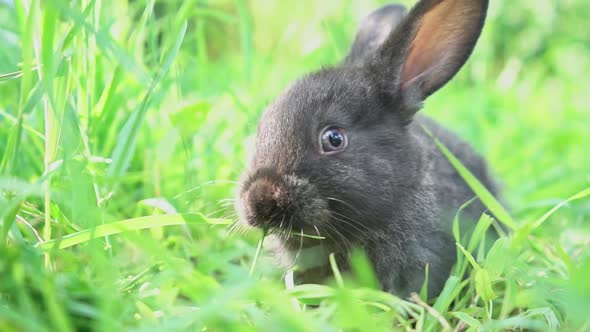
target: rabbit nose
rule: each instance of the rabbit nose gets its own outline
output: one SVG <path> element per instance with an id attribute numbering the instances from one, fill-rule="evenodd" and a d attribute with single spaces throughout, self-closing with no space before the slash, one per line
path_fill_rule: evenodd
<path id="1" fill-rule="evenodd" d="M 264 179 L 260 179 L 251 184 L 247 194 L 247 205 L 249 208 L 254 219 L 253 221 L 258 225 L 269 223 L 279 209 L 279 205 L 283 195 L 283 191 L 279 185 L 270 182 Z"/>
<path id="2" fill-rule="evenodd" d="M 266 197 L 261 197 L 261 199 L 254 203 L 254 208 L 255 214 L 258 218 L 263 219 L 269 219 L 271 216 L 276 206 L 276 202 L 270 197 L 268 196 L 264 196 Z"/>

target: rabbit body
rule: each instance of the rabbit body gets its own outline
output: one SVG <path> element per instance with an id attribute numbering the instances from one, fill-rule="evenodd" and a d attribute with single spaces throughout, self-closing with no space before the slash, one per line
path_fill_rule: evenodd
<path id="1" fill-rule="evenodd" d="M 438 148 L 425 128 L 442 142 L 494 195 L 498 192 L 484 160 L 468 144 L 427 117 L 416 114 L 427 97 L 447 82 L 459 69 L 471 53 L 483 24 L 487 2 L 482 0 L 421 0 L 408 15 L 400 5 L 390 5 L 377 10 L 362 23 L 350 53 L 341 65 L 320 70 L 295 82 L 266 109 L 259 123 L 255 151 L 238 194 L 237 209 L 243 224 L 271 230 L 271 245 L 279 261 L 286 267 L 297 265 L 296 282 L 319 282 L 331 274 L 327 255 L 334 253 L 340 269 L 348 269 L 348 253 L 354 246 L 364 249 L 372 263 L 383 289 L 405 297 L 423 286 L 427 265 L 429 270 L 428 289 L 431 296 L 440 292 L 456 259 L 455 242 L 451 234 L 452 220 L 460 206 L 476 196 Z M 466 229 L 472 228 L 486 208 L 476 200 L 465 208 L 461 218 Z M 318 235 L 321 241 L 296 234 Z M 432 33 L 443 35 L 433 39 Z"/>

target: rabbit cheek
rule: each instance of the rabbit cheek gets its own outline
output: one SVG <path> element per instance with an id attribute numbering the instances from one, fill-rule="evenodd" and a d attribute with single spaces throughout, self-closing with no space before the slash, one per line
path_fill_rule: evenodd
<path id="1" fill-rule="evenodd" d="M 315 185 L 311 184 L 307 179 L 300 178 L 294 175 L 287 175 L 284 179 L 291 197 L 291 215 L 294 221 L 293 225 L 296 229 L 315 234 L 316 228 L 321 226 L 328 222 L 330 215 L 328 202 L 321 197 Z"/>

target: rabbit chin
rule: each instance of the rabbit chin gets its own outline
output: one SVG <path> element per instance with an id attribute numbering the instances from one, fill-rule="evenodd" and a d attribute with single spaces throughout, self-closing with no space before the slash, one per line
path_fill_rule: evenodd
<path id="1" fill-rule="evenodd" d="M 292 174 L 283 176 L 273 173 L 273 176 L 267 176 L 267 172 L 256 172 L 251 176 L 247 177 L 242 183 L 242 188 L 239 192 L 236 201 L 236 207 L 241 225 L 265 229 L 270 232 L 284 235 L 293 234 L 303 234 L 320 236 L 320 231 L 331 218 L 328 201 L 320 196 L 318 190 L 309 180 L 298 177 Z M 261 208 L 256 206 L 261 202 L 266 202 L 267 207 L 261 209 L 268 213 L 260 213 Z"/>

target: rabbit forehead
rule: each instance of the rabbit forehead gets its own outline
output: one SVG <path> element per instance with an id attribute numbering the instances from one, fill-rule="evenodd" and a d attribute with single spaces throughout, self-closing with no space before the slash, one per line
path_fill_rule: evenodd
<path id="1" fill-rule="evenodd" d="M 332 125 L 350 127 L 368 121 L 374 116 L 371 93 L 373 93 L 370 82 L 364 79 L 360 71 L 353 69 L 325 69 L 309 75 L 295 82 L 280 95 L 265 111 L 259 123 L 255 159 L 258 166 L 263 165 L 275 167 L 282 171 L 292 167 L 303 159 L 305 155 L 315 152 L 318 148 L 318 136 L 324 127 Z"/>
<path id="2" fill-rule="evenodd" d="M 332 124 L 349 125 L 371 119 L 378 111 L 375 89 L 369 80 L 364 77 L 363 71 L 355 68 L 336 68 L 332 69 L 325 69 L 307 76 L 295 82 L 282 93 L 267 109 L 260 124 L 262 129 L 268 126 L 279 129 L 283 132 L 288 128 L 299 136 L 304 133 L 300 130 L 313 128 L 317 131 L 321 127 Z"/>

